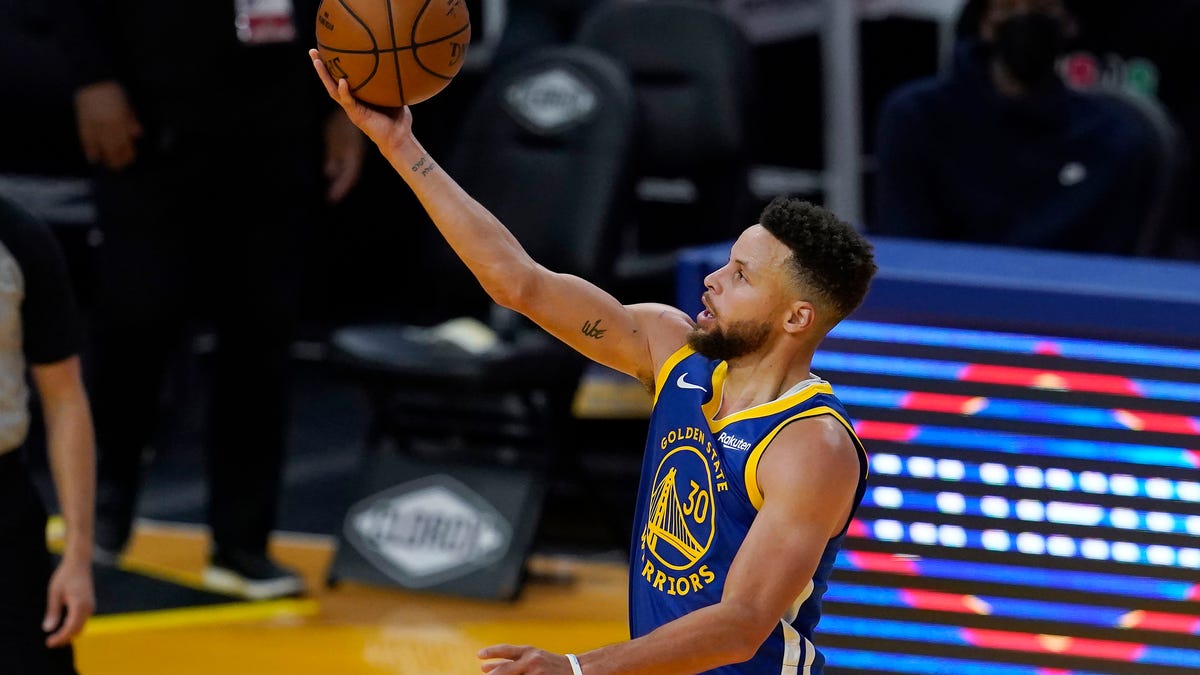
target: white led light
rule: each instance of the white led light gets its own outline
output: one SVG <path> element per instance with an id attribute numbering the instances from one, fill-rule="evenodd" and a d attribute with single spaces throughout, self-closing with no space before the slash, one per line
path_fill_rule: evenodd
<path id="1" fill-rule="evenodd" d="M 874 534 L 877 539 L 885 541 L 901 541 L 904 533 L 904 528 L 902 524 L 895 520 L 879 520 L 874 522 Z"/>
<path id="2" fill-rule="evenodd" d="M 907 466 L 909 474 L 915 477 L 926 478 L 934 478 L 935 464 L 932 459 L 925 457 L 910 457 L 907 462 Z"/>
<path id="3" fill-rule="evenodd" d="M 1128 496 L 1134 496 L 1137 494 L 1138 482 L 1136 478 L 1132 476 L 1124 474 L 1119 474 L 1110 476 L 1110 489 L 1113 494 Z"/>
<path id="4" fill-rule="evenodd" d="M 1009 518 L 1010 510 L 1008 499 L 998 496 L 983 496 L 980 501 L 980 506 L 981 510 L 986 516 L 994 518 Z"/>
<path id="5" fill-rule="evenodd" d="M 1107 560 L 1110 556 L 1110 548 L 1107 541 L 1096 539 L 1085 539 L 1080 546 L 1081 554 L 1086 558 L 1096 560 Z"/>
<path id="6" fill-rule="evenodd" d="M 1028 488 L 1042 488 L 1044 485 L 1044 479 L 1042 470 L 1038 467 L 1026 466 L 1021 466 L 1016 469 L 1016 481 L 1018 485 Z"/>
<path id="7" fill-rule="evenodd" d="M 1176 490 L 1179 499 L 1191 502 L 1200 502 L 1200 483 L 1189 481 L 1181 481 L 1176 484 Z"/>
<path id="8" fill-rule="evenodd" d="M 1044 520 L 1045 514 L 1045 510 L 1044 506 L 1041 502 L 1034 500 L 1019 500 L 1016 505 L 1016 513 L 1018 518 L 1025 521 L 1031 521 L 1035 522 Z"/>
<path id="9" fill-rule="evenodd" d="M 910 536 L 913 542 L 921 544 L 927 544 L 931 545 L 937 543 L 937 530 L 936 526 L 930 523 L 912 523 L 909 529 Z"/>
<path id="10" fill-rule="evenodd" d="M 877 487 L 872 492 L 872 496 L 876 504 L 883 508 L 893 509 L 900 508 L 903 504 L 903 496 L 901 491 L 894 487 Z"/>
<path id="11" fill-rule="evenodd" d="M 967 537 L 965 532 L 962 527 L 951 525 L 941 525 L 938 529 L 940 543 L 944 546 L 956 548 L 963 548 L 967 542 Z"/>
<path id="12" fill-rule="evenodd" d="M 1022 553 L 1029 554 L 1040 555 L 1045 553 L 1045 540 L 1042 535 L 1030 532 L 1022 532 L 1017 535 L 1017 550 Z"/>
<path id="13" fill-rule="evenodd" d="M 986 530 L 981 533 L 981 541 L 984 548 L 993 551 L 1006 551 L 1010 550 L 1012 545 L 1010 532 L 1003 530 L 990 529 Z"/>
<path id="14" fill-rule="evenodd" d="M 961 481 L 965 473 L 965 467 L 961 461 L 948 459 L 942 459 L 937 462 L 937 475 L 943 480 L 956 482 Z"/>
<path id="15" fill-rule="evenodd" d="M 1146 550 L 1146 556 L 1148 561 L 1152 564 L 1166 566 L 1174 566 L 1176 559 L 1176 552 L 1172 547 L 1160 545 L 1149 545 Z"/>
<path id="16" fill-rule="evenodd" d="M 985 463 L 980 465 L 979 470 L 981 480 L 985 483 L 996 485 L 1004 485 L 1008 483 L 1009 479 L 1009 469 L 1004 465 L 996 463 Z"/>
<path id="17" fill-rule="evenodd" d="M 1076 545 L 1074 540 L 1069 537 L 1058 535 L 1052 535 L 1047 540 L 1047 550 L 1051 555 L 1059 557 L 1074 557 L 1076 552 Z"/>
<path id="18" fill-rule="evenodd" d="M 1177 558 L 1179 566 L 1187 568 L 1200 569 L 1200 549 L 1188 548 L 1184 548 L 1179 550 Z"/>
<path id="19" fill-rule="evenodd" d="M 873 473 L 891 475 L 897 475 L 901 472 L 902 466 L 900 458 L 893 454 L 876 454 L 871 457 L 870 467 Z"/>
<path id="20" fill-rule="evenodd" d="M 1137 562 L 1140 557 L 1139 547 L 1133 543 L 1127 542 L 1114 542 L 1112 545 L 1112 558 L 1119 562 Z"/>
<path id="21" fill-rule="evenodd" d="M 1094 526 L 1100 523 L 1104 516 L 1104 509 L 1095 505 L 1060 502 L 1049 502 L 1046 509 L 1047 518 L 1050 522 L 1090 526 Z"/>
<path id="22" fill-rule="evenodd" d="M 1075 485 L 1074 475 L 1069 471 L 1059 468 L 1053 468 L 1045 470 L 1045 480 L 1048 487 L 1055 490 L 1073 490 Z"/>
<path id="23" fill-rule="evenodd" d="M 1140 527 L 1140 519 L 1138 515 L 1134 510 L 1126 508 L 1115 508 L 1110 511 L 1110 520 L 1113 526 L 1122 529 L 1136 529 Z"/>
<path id="24" fill-rule="evenodd" d="M 1146 525 L 1148 529 L 1157 532 L 1170 532 L 1174 530 L 1174 517 L 1168 513 L 1156 512 L 1146 513 Z"/>
<path id="25" fill-rule="evenodd" d="M 1200 536 L 1200 516 L 1193 515 L 1186 517 L 1185 526 L 1188 533 L 1196 536 Z"/>
<path id="26" fill-rule="evenodd" d="M 1104 494 L 1108 492 L 1108 478 L 1105 474 L 1094 471 L 1085 471 L 1080 473 L 1079 478 L 1080 489 L 1085 492 L 1096 494 Z"/>
<path id="27" fill-rule="evenodd" d="M 949 492 L 939 492 L 936 497 L 936 502 L 939 510 L 943 513 L 960 514 L 965 511 L 965 499 L 963 495 L 959 493 Z"/>
<path id="28" fill-rule="evenodd" d="M 1175 490 L 1174 482 L 1166 479 L 1158 478 L 1153 478 L 1145 480 L 1145 489 L 1147 496 L 1157 499 L 1170 499 L 1174 498 Z"/>

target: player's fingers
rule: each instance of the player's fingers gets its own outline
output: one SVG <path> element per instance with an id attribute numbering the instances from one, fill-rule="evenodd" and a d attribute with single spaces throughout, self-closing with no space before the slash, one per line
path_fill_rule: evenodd
<path id="1" fill-rule="evenodd" d="M 64 644 L 69 640 L 69 636 L 66 632 L 68 622 L 64 621 L 65 601 L 53 582 L 48 590 L 47 601 L 47 608 L 41 626 L 43 632 L 49 633 L 45 640 L 45 644 L 49 647 L 56 647 Z"/>
<path id="2" fill-rule="evenodd" d="M 351 109 L 355 106 L 356 101 L 350 92 L 349 83 L 343 78 L 338 80 L 337 85 L 337 91 L 339 100 L 344 108 Z"/>
<path id="3" fill-rule="evenodd" d="M 48 632 L 54 629 L 58 626 L 62 619 L 63 604 L 61 597 L 56 593 L 52 592 L 48 595 L 47 602 L 47 608 L 42 623 L 42 631 Z"/>
<path id="4" fill-rule="evenodd" d="M 328 94 L 335 99 L 337 98 L 337 84 L 329 73 L 319 54 L 318 50 L 314 49 L 310 49 L 309 54 L 317 74 Z"/>
<path id="5" fill-rule="evenodd" d="M 504 665 L 512 663 L 510 660 L 494 660 L 492 661 L 488 661 L 481 664 L 481 671 L 484 673 L 490 673 Z"/>
<path id="6" fill-rule="evenodd" d="M 478 653 L 478 658 L 483 659 L 492 659 L 496 658 L 514 660 L 518 659 L 528 648 L 527 646 L 520 646 L 505 644 L 497 644 L 480 649 Z"/>
<path id="7" fill-rule="evenodd" d="M 70 642 L 82 629 L 86 618 L 82 612 L 69 610 L 66 615 L 66 619 L 58 629 L 46 638 L 46 645 L 53 648 L 63 646 Z"/>

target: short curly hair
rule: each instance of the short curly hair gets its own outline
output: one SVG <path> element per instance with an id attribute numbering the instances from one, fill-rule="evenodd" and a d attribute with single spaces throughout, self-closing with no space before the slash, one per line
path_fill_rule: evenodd
<path id="1" fill-rule="evenodd" d="M 861 304 L 878 269 L 874 259 L 873 245 L 851 225 L 839 219 L 828 209 L 798 198 L 780 196 L 773 199 L 761 212 L 759 224 L 791 249 L 792 271 L 799 285 L 815 293 L 817 301 L 833 310 L 833 324 L 847 316 Z"/>

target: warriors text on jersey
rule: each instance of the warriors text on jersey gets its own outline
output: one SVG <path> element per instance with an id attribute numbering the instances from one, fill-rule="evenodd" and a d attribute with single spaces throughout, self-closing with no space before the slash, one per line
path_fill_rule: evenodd
<path id="1" fill-rule="evenodd" d="M 840 401 L 835 397 L 828 382 L 814 378 L 801 383 L 775 401 L 714 420 L 720 405 L 727 364 L 698 354 L 684 346 L 664 364 L 657 376 L 656 394 L 644 458 L 632 539 L 629 596 L 631 638 L 641 636 L 672 620 L 720 601 L 728 570 L 762 503 L 755 471 L 765 448 L 779 430 L 796 419 L 829 414 L 842 423 L 860 452 L 860 471 L 854 506 L 861 502 L 867 473 L 867 456 Z M 814 577 L 751 660 L 710 671 L 720 675 L 819 675 L 824 660 L 813 644 L 813 632 L 819 618 L 821 599 L 848 524 L 827 544 Z"/>

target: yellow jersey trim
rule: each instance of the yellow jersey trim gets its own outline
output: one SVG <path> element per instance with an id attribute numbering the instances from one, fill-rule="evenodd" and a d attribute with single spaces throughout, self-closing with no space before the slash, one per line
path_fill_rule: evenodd
<path id="1" fill-rule="evenodd" d="M 785 420 L 776 426 L 751 452 L 746 461 L 743 478 L 746 492 L 752 504 L 757 511 L 762 508 L 763 496 L 757 478 L 758 465 L 765 450 L 777 434 L 786 426 L 795 420 L 826 414 L 833 416 L 846 428 L 855 444 L 857 452 L 861 455 L 860 459 L 865 458 L 865 451 L 851 424 L 835 410 L 826 406 L 820 406 L 799 413 Z"/>
<path id="2" fill-rule="evenodd" d="M 655 383 L 655 387 L 652 404 L 656 404 L 660 395 L 667 383 L 667 379 L 668 375 L 678 363 L 696 352 L 689 345 L 684 344 L 666 360 L 660 368 L 656 376 Z"/>

